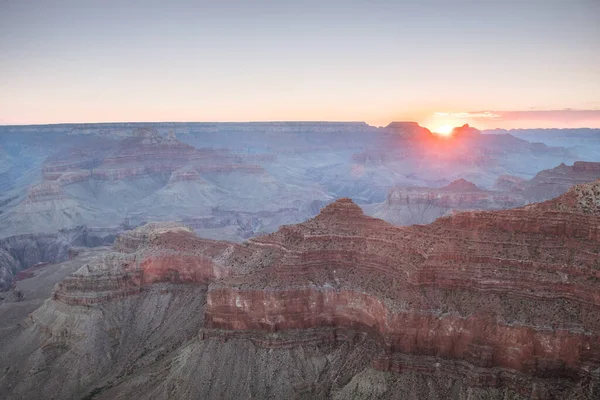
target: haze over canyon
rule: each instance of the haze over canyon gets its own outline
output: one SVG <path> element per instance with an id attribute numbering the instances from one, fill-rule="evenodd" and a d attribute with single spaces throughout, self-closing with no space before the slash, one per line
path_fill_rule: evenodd
<path id="1" fill-rule="evenodd" d="M 308 122 L 267 122 L 263 123 L 167 123 L 79 124 L 0 127 L 0 365 L 0 394 L 7 399 L 36 398 L 100 399 L 139 398 L 398 398 L 594 399 L 600 395 L 600 130 L 481 131 L 467 125 L 453 129 L 450 135 L 435 134 L 413 122 L 394 122 L 380 129 L 364 123 Z"/>
<path id="2" fill-rule="evenodd" d="M 324 399 L 347 400 L 600 400 L 600 0 L 478 1 L 450 0 L 219 0 L 101 0 L 0 0 L 0 383 L 0 400 Z"/>

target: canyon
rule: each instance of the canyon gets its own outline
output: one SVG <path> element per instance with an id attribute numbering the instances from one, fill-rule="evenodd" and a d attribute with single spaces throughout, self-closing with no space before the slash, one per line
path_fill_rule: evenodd
<path id="1" fill-rule="evenodd" d="M 382 128 L 361 123 L 269 122 L 237 123 L 84 124 L 0 128 L 0 398 L 124 399 L 129 398 L 320 398 L 589 399 L 600 396 L 599 302 L 600 170 L 593 133 L 586 132 L 586 147 L 565 140 L 529 141 L 519 132 L 482 132 L 467 125 L 455 129 L 449 137 L 442 137 L 413 122 L 394 122 Z"/>
<path id="2" fill-rule="evenodd" d="M 81 257 L 78 269 L 57 282 L 49 298 L 31 314 L 22 313 L 7 329 L 14 334 L 2 336 L 1 386 L 5 398 L 36 397 L 42 393 L 60 398 L 199 397 L 277 397 L 322 398 L 377 397 L 559 399 L 596 398 L 600 393 L 600 180 L 575 186 L 556 199 L 508 210 L 462 212 L 435 220 L 432 224 L 400 227 L 366 215 L 351 199 L 339 199 L 323 208 L 315 218 L 237 243 L 202 238 L 181 223 L 155 222 L 124 232 L 116 238 L 112 250 L 99 251 L 92 259 L 84 252 L 67 261 L 69 268 Z M 26 281 L 31 285 L 36 273 Z"/>
<path id="3" fill-rule="evenodd" d="M 469 126 L 456 128 L 451 138 L 441 138 L 413 122 L 395 122 L 380 128 L 361 123 L 302 122 L 212 123 L 86 124 L 19 127 L 0 127 L 0 239 L 40 236 L 41 247 L 47 235 L 58 235 L 61 230 L 91 229 L 117 232 L 153 221 L 178 221 L 191 227 L 202 237 L 239 242 L 258 235 L 275 231 L 282 225 L 298 223 L 316 215 L 321 207 L 340 197 L 351 197 L 370 215 L 401 225 L 430 223 L 439 217 L 461 210 L 510 208 L 558 196 L 574 184 L 590 181 L 599 177 L 593 161 L 577 148 L 553 147 L 520 139 L 505 132 L 485 134 Z M 0 259 L 1 289 L 10 287 L 13 275 L 33 264 L 10 261 L 12 256 Z M 453 181 L 470 181 L 475 186 L 453 187 Z M 63 261 L 64 257 L 44 257 L 45 262 Z M 23 245 L 36 259 L 35 247 Z"/>

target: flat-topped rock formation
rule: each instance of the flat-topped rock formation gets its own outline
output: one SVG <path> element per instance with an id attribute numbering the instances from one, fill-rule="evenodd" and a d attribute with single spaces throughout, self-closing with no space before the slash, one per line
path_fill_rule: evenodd
<path id="1" fill-rule="evenodd" d="M 418 123 L 414 122 L 392 122 L 383 129 L 387 132 L 393 133 L 395 136 L 399 136 L 403 139 L 426 140 L 432 138 L 432 134 L 427 128 L 421 127 Z"/>

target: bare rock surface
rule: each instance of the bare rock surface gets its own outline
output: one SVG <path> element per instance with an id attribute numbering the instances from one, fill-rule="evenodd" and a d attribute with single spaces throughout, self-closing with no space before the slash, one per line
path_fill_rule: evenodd
<path id="1" fill-rule="evenodd" d="M 341 199 L 323 208 L 319 215 L 301 224 L 285 226 L 271 234 L 253 238 L 241 244 L 199 238 L 186 226 L 175 223 L 154 223 L 123 234 L 116 240 L 113 251 L 79 261 L 79 268 L 56 285 L 51 297 L 19 324 L 18 332 L 7 336 L 2 345 L 0 392 L 4 398 L 247 398 L 401 398 L 594 399 L 600 394 L 600 181 L 576 186 L 557 199 L 512 210 L 463 212 L 423 226 L 398 227 L 365 215 L 351 199 Z"/>

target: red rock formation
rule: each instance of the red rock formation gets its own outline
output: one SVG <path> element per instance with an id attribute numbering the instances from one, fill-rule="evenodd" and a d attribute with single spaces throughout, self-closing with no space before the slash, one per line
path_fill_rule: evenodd
<path id="1" fill-rule="evenodd" d="M 275 346 L 280 343 L 306 343 L 314 341 L 352 340 L 352 332 L 370 337 L 378 351 L 372 365 L 378 369 L 401 372 L 446 373 L 437 366 L 453 362 L 448 372 L 475 385 L 510 387 L 528 397 L 553 398 L 543 379 L 560 378 L 572 383 L 600 379 L 595 372 L 600 364 L 600 180 L 590 184 L 578 186 L 556 200 L 512 210 L 492 212 L 467 212 L 440 219 L 431 225 L 400 228 L 366 216 L 350 199 L 341 199 L 323 209 L 317 217 L 299 225 L 285 226 L 275 233 L 255 238 L 241 245 L 199 239 L 186 227 L 165 224 L 151 225 L 122 235 L 114 246 L 119 252 L 94 266 L 87 266 L 57 286 L 55 299 L 71 304 L 91 304 L 138 293 L 147 285 L 160 281 L 209 284 L 205 310 L 205 328 L 200 337 L 229 336 L 249 337 L 260 345 Z"/>
<path id="2" fill-rule="evenodd" d="M 578 161 L 573 164 L 573 171 L 577 172 L 578 173 L 589 173 L 600 174 L 600 162 L 588 162 Z"/>
<path id="3" fill-rule="evenodd" d="M 114 247 L 117 251 L 86 265 L 59 283 L 56 287 L 53 295 L 54 299 L 70 305 L 87 305 L 103 303 L 140 293 L 144 286 L 159 282 L 188 283 L 204 284 L 230 274 L 230 267 L 213 260 L 224 252 L 231 252 L 236 245 L 229 243 L 200 239 L 189 228 L 175 223 L 152 223 L 123 234 L 116 239 Z"/>
<path id="4" fill-rule="evenodd" d="M 377 220 L 362 216 L 359 209 L 345 199 L 325 208 L 317 218 L 299 226 L 287 227 L 274 234 L 251 240 L 251 244 L 278 254 L 268 266 L 243 277 L 232 276 L 212 284 L 207 299 L 206 326 L 217 329 L 274 332 L 325 326 L 346 328 L 365 332 L 377 339 L 383 353 L 373 364 L 380 369 L 401 371 L 418 367 L 418 362 L 402 363 L 398 357 L 406 354 L 460 360 L 470 366 L 462 373 L 485 384 L 498 384 L 498 376 L 510 372 L 518 376 L 505 384 L 531 395 L 533 388 L 523 386 L 523 376 L 563 376 L 586 379 L 589 370 L 600 367 L 600 305 L 598 261 L 598 245 L 590 231 L 600 225 L 600 209 L 571 207 L 549 212 L 554 205 L 573 202 L 561 200 L 513 211 L 466 213 L 443 219 L 429 226 L 409 228 L 393 228 Z M 589 193 L 600 192 L 600 181 L 579 194 L 577 204 L 589 204 Z M 481 372 L 473 373 L 473 367 L 481 368 Z"/>

